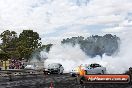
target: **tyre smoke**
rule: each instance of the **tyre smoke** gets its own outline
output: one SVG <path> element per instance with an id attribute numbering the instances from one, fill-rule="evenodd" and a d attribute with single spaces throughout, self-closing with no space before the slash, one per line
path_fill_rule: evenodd
<path id="1" fill-rule="evenodd" d="M 47 55 L 48 59 L 45 61 L 45 65 L 48 65 L 50 63 L 60 63 L 64 66 L 65 72 L 69 72 L 70 71 L 75 67 L 80 65 L 83 64 L 83 65 L 93 63 L 98 63 L 102 65 L 107 68 L 107 73 L 118 74 L 123 73 L 129 69 L 132 65 L 132 53 L 131 55 L 132 40 L 131 42 L 132 34 L 131 36 L 132 31 L 128 31 L 130 32 L 122 32 L 119 36 L 121 40 L 120 45 L 120 50 L 117 55 L 112 56 L 108 56 L 104 54 L 102 58 L 98 56 L 97 56 L 93 58 L 88 57 L 85 53 L 81 50 L 79 45 L 77 45 L 73 47 L 72 45 L 68 44 L 61 45 L 59 44 L 54 45 L 50 50 L 50 51 Z"/>

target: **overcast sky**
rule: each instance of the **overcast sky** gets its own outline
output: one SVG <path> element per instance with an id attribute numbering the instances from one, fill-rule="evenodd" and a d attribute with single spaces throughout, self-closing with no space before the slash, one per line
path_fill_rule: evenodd
<path id="1" fill-rule="evenodd" d="M 121 32 L 126 31 L 132 30 L 132 0 L 0 0 L 0 33 L 1 33 L 5 30 L 13 30 L 17 32 L 18 33 L 22 32 L 23 29 L 31 29 L 39 33 L 43 43 L 55 43 L 59 40 L 63 39 L 64 38 L 75 36 L 84 36 L 84 37 L 88 36 L 92 34 L 97 34 L 112 33 L 116 34 Z"/>

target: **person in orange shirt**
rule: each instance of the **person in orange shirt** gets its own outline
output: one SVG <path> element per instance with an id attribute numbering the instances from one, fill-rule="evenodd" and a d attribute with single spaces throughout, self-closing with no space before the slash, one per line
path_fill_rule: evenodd
<path id="1" fill-rule="evenodd" d="M 81 76 L 85 75 L 85 71 L 83 67 L 82 69 L 82 63 L 79 67 L 79 75 Z"/>

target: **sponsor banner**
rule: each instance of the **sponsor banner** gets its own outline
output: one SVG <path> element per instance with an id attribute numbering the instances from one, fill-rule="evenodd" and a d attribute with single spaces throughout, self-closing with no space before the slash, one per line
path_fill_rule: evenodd
<path id="1" fill-rule="evenodd" d="M 128 75 L 118 75 L 114 74 L 111 74 L 107 75 L 86 75 L 84 76 L 87 81 L 87 82 L 92 83 L 129 83 L 130 81 L 130 76 Z"/>

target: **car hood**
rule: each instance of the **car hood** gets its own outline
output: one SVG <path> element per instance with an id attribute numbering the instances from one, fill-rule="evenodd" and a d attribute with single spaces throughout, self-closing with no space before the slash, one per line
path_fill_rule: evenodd
<path id="1" fill-rule="evenodd" d="M 58 69 L 58 67 L 49 67 L 46 69 Z"/>

